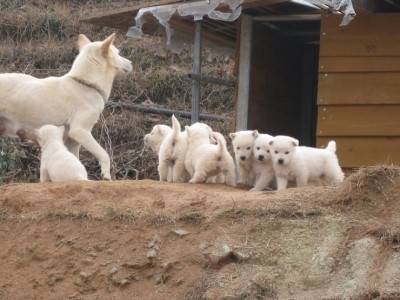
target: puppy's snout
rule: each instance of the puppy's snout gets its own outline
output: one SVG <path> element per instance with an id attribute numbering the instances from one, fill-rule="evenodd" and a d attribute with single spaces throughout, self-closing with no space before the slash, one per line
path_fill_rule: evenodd
<path id="1" fill-rule="evenodd" d="M 264 160 L 264 156 L 263 155 L 259 155 L 258 158 L 261 162 L 262 161 Z"/>
<path id="2" fill-rule="evenodd" d="M 280 165 L 284 164 L 284 160 L 282 159 L 278 159 L 278 164 L 282 164 Z"/>
<path id="3" fill-rule="evenodd" d="M 246 156 L 240 156 L 240 158 L 243 162 L 244 161 L 246 160 Z"/>

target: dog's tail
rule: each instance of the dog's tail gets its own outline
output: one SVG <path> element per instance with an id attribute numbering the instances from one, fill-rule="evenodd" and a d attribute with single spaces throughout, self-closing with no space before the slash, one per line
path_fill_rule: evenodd
<path id="1" fill-rule="evenodd" d="M 218 132 L 213 132 L 212 134 L 214 138 L 215 138 L 217 142 L 218 150 L 219 157 L 223 158 L 223 154 L 227 152 L 227 146 L 226 141 L 222 134 L 221 134 Z"/>
<path id="2" fill-rule="evenodd" d="M 326 149 L 327 150 L 333 153 L 336 153 L 336 142 L 334 141 L 330 141 L 327 146 Z"/>
<path id="3" fill-rule="evenodd" d="M 175 116 L 173 114 L 172 117 L 172 134 L 173 138 L 172 141 L 173 145 L 175 144 L 178 139 L 178 137 L 181 132 L 181 126 L 179 122 Z"/>

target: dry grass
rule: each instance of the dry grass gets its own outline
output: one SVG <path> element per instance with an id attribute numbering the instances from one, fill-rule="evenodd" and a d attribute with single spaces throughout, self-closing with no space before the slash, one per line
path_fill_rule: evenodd
<path id="1" fill-rule="evenodd" d="M 79 33 L 83 33 L 93 40 L 101 40 L 115 30 L 91 26 L 78 21 L 84 15 L 88 15 L 121 7 L 127 7 L 138 2 L 132 1 L 98 0 L 70 1 L 54 0 L 48 1 L 42 0 L 8 1 L 0 0 L 0 17 L 2 21 L 0 28 L 0 72 L 20 72 L 42 78 L 48 76 L 60 76 L 67 73 L 77 53 L 76 40 Z M 190 49 L 186 49 L 179 55 L 172 53 L 161 47 L 157 47 L 159 39 L 153 38 L 138 40 L 124 38 L 125 32 L 118 32 L 116 44 L 122 54 L 133 62 L 134 70 L 129 76 L 115 80 L 113 89 L 109 100 L 114 102 L 139 103 L 149 100 L 159 107 L 191 111 L 191 82 L 185 78 L 191 72 L 192 64 Z M 143 149 L 143 138 L 156 123 L 170 124 L 170 117 L 107 109 L 93 130 L 93 135 L 112 157 L 112 173 L 115 179 L 157 179 L 156 164 L 156 155 Z M 38 182 L 39 150 L 35 145 L 1 137 L 0 170 L 0 183 L 23 182 Z M 232 116 L 231 96 L 234 89 L 208 84 L 202 84 L 201 112 L 228 116 Z M 226 61 L 221 57 L 210 63 L 204 59 L 203 69 L 206 74 L 227 78 L 232 78 L 233 60 Z M 99 179 L 100 170 L 96 159 L 86 151 L 82 151 L 81 157 L 91 179 Z M 232 130 L 232 122 L 228 121 L 208 123 L 213 129 L 226 134 Z M 183 126 L 191 121 L 181 119 Z"/>
<path id="2" fill-rule="evenodd" d="M 400 183 L 400 167 L 393 165 L 377 165 L 371 167 L 361 168 L 347 178 L 344 183 L 341 184 L 335 197 L 332 201 L 332 204 L 338 204 L 344 207 L 348 206 L 355 207 L 362 205 L 376 206 L 376 199 L 379 199 L 383 201 L 389 201 L 394 195 L 388 192 Z M 373 194 L 373 198 L 369 196 Z"/>

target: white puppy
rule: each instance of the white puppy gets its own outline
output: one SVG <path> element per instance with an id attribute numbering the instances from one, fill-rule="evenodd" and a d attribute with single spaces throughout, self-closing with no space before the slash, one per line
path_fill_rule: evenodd
<path id="1" fill-rule="evenodd" d="M 187 145 L 187 135 L 185 131 L 181 133 L 181 126 L 179 122 L 173 114 L 172 117 L 172 129 L 169 134 L 165 137 L 160 146 L 159 153 L 159 160 L 158 169 L 160 181 L 172 180 L 172 182 L 186 182 L 188 178 L 187 172 L 184 165 L 185 161 Z"/>
<path id="2" fill-rule="evenodd" d="M 193 125 L 190 127 L 186 127 L 187 137 L 188 141 L 187 156 L 185 161 L 185 165 L 192 178 L 189 183 L 203 183 L 216 175 L 218 179 L 217 182 L 221 183 L 225 182 L 228 186 L 236 187 L 235 172 L 235 166 L 234 161 L 227 149 L 225 138 L 220 133 L 212 132 L 207 128 Z M 210 143 L 210 133 L 217 141 L 217 145 Z"/>
<path id="3" fill-rule="evenodd" d="M 44 125 L 39 129 L 35 129 L 34 133 L 41 148 L 40 182 L 48 182 L 50 181 L 55 182 L 77 180 L 88 180 L 86 169 L 76 156 L 69 152 L 63 142 L 63 138 L 65 129 L 64 126 Z"/>
<path id="4" fill-rule="evenodd" d="M 337 184 L 343 181 L 344 175 L 339 165 L 336 153 L 336 142 L 330 141 L 325 149 L 319 149 L 310 147 L 300 146 L 298 140 L 287 136 L 275 136 L 269 143 L 273 162 L 273 166 L 276 174 L 277 186 L 278 190 L 285 189 L 289 181 L 295 181 L 298 187 L 307 185 L 311 181 L 330 184 Z"/>
<path id="5" fill-rule="evenodd" d="M 160 149 L 161 144 L 162 142 L 165 138 L 172 130 L 170 126 L 159 124 L 161 125 L 155 125 L 150 133 L 146 134 L 144 138 L 144 142 L 145 146 L 149 147 L 151 150 L 158 154 Z"/>
<path id="6" fill-rule="evenodd" d="M 244 131 L 240 131 L 233 133 L 228 134 L 232 140 L 236 163 L 238 170 L 239 175 L 239 179 L 238 183 L 244 184 L 249 186 L 253 186 L 255 179 L 255 175 L 253 171 L 253 144 L 255 139 L 258 134 L 257 130 L 252 131 L 248 130 Z"/>
<path id="7" fill-rule="evenodd" d="M 274 137 L 268 134 L 258 134 L 254 142 L 253 149 L 254 158 L 253 165 L 253 171 L 256 177 L 255 182 L 255 186 L 249 191 L 261 191 L 267 188 L 271 185 L 275 178 L 275 174 L 273 169 L 273 165 L 271 157 L 270 150 L 269 141 Z"/>

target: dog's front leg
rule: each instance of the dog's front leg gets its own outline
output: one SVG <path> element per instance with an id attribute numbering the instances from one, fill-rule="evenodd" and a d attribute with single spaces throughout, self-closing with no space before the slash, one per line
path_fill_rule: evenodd
<path id="1" fill-rule="evenodd" d="M 82 145 L 86 150 L 96 157 L 101 167 L 102 178 L 106 180 L 111 180 L 110 169 L 110 158 L 108 154 L 97 142 L 93 137 L 89 130 L 79 127 L 72 123 L 69 131 L 68 136 L 73 139 L 78 143 Z"/>
<path id="2" fill-rule="evenodd" d="M 273 175 L 269 173 L 268 173 L 260 175 L 255 185 L 252 189 L 249 190 L 252 191 L 261 191 L 267 188 L 272 181 L 273 179 Z"/>
<path id="3" fill-rule="evenodd" d="M 288 181 L 285 177 L 277 176 L 276 175 L 277 184 L 277 188 L 278 190 L 282 190 L 287 188 Z"/>

